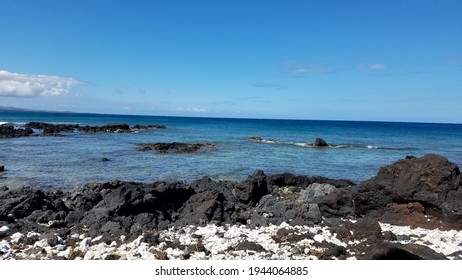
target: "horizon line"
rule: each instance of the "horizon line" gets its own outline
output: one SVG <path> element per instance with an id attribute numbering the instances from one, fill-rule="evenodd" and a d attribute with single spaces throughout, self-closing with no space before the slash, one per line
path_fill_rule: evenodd
<path id="1" fill-rule="evenodd" d="M 228 119 L 251 120 L 278 120 L 285 121 L 283 120 L 292 121 L 315 121 L 338 122 L 364 122 L 387 123 L 398 123 L 421 124 L 439 124 L 458 125 L 462 125 L 462 123 L 452 122 L 443 122 L 421 121 L 401 121 L 379 120 L 356 120 L 334 119 L 314 119 L 286 118 L 244 117 L 230 117 L 208 116 L 192 116 L 170 115 L 157 115 L 137 114 L 115 113 L 87 112 L 65 111 L 45 110 L 41 109 L 23 108 L 8 106 L 0 106 L 0 111 L 8 112 L 9 111 L 26 112 L 49 113 L 77 114 L 109 115 L 124 116 L 157 117 L 187 118 L 217 119 Z"/>

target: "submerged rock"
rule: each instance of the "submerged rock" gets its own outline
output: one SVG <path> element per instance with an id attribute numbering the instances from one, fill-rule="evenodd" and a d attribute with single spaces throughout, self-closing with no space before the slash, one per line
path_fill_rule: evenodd
<path id="1" fill-rule="evenodd" d="M 128 124 L 107 124 L 109 125 L 97 126 L 82 126 L 78 127 L 78 130 L 87 133 L 110 132 L 123 132 L 128 133 L 126 132 L 131 132 L 130 128 Z"/>
<path id="2" fill-rule="evenodd" d="M 142 151 L 147 151 L 154 150 L 160 153 L 194 153 L 199 151 L 209 149 L 215 147 L 215 144 L 209 143 L 185 143 L 174 142 L 170 143 L 145 143 L 137 144 L 138 147 L 137 150 Z"/>
<path id="3" fill-rule="evenodd" d="M 138 124 L 134 126 L 133 129 L 141 130 L 156 129 L 166 129 L 166 126 L 164 125 L 140 125 Z"/>
<path id="4" fill-rule="evenodd" d="M 249 137 L 248 140 L 254 141 L 257 142 L 261 142 L 262 140 L 262 138 L 261 137 L 251 136 L 253 137 Z"/>

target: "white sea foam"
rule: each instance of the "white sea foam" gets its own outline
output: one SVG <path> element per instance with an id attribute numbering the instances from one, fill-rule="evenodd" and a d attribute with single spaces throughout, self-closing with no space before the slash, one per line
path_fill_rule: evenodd
<path id="1" fill-rule="evenodd" d="M 307 143 L 291 143 L 291 144 L 302 147 L 311 147 L 314 145 Z"/>
<path id="2" fill-rule="evenodd" d="M 370 145 L 365 146 L 369 149 L 380 149 L 383 147 L 380 146 Z"/>
<path id="3" fill-rule="evenodd" d="M 348 148 L 352 146 L 348 145 L 333 145 L 332 148 L 337 148 L 335 149 L 344 148 Z"/>
<path id="4" fill-rule="evenodd" d="M 257 141 L 262 143 L 269 144 L 273 144 L 288 145 L 300 147 L 305 148 L 315 148 L 315 146 L 313 143 L 303 142 L 288 142 L 280 141 L 272 139 L 262 139 Z M 378 149 L 384 149 L 382 146 L 370 145 L 346 144 L 340 144 L 338 145 L 334 144 L 330 144 L 328 147 L 335 149 L 341 149 L 357 147 L 357 148 Z"/>
<path id="5" fill-rule="evenodd" d="M 276 140 L 270 139 L 262 139 L 261 142 L 266 143 L 272 144 L 276 143 L 280 143 Z"/>

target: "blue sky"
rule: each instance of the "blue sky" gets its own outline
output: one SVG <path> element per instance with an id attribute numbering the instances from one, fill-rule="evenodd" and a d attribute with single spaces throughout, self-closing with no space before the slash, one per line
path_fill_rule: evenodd
<path id="1" fill-rule="evenodd" d="M 446 122 L 462 123 L 462 0 L 359 1 L 308 1 L 237 0 L 169 1 L 46 1 L 0 0 L 0 106 L 83 112 L 190 116 L 311 119 Z"/>

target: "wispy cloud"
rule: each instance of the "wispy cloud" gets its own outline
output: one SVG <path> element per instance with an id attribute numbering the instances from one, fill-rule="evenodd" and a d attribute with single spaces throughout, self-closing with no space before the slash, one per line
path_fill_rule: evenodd
<path id="1" fill-rule="evenodd" d="M 297 64 L 292 62 L 288 62 L 283 65 L 282 69 L 282 73 L 286 75 L 295 76 L 306 76 L 312 74 L 316 74 L 332 72 L 333 69 L 325 65 L 321 64 Z"/>
<path id="2" fill-rule="evenodd" d="M 268 88 L 273 89 L 284 90 L 288 88 L 288 85 L 283 84 L 271 83 L 261 82 L 257 82 L 255 83 L 251 83 L 251 86 L 261 88 Z"/>
<path id="3" fill-rule="evenodd" d="M 374 70 L 386 69 L 387 67 L 385 65 L 381 64 L 373 64 L 369 66 L 369 69 Z"/>
<path id="4" fill-rule="evenodd" d="M 0 70 L 0 96 L 25 97 L 50 96 L 58 96 L 68 94 L 72 88 L 80 84 L 80 82 L 72 78 L 64 78 L 56 76 L 38 75 L 29 75 L 9 72 L 4 70 Z"/>
<path id="5" fill-rule="evenodd" d="M 198 113 L 202 113 L 207 112 L 207 110 L 202 108 L 191 108 L 177 107 L 175 110 L 175 111 L 182 112 Z"/>
<path id="6" fill-rule="evenodd" d="M 359 70 L 365 71 L 366 70 L 382 70 L 387 68 L 387 66 L 383 64 L 376 63 L 374 64 L 370 64 L 360 63 L 358 66 Z"/>

